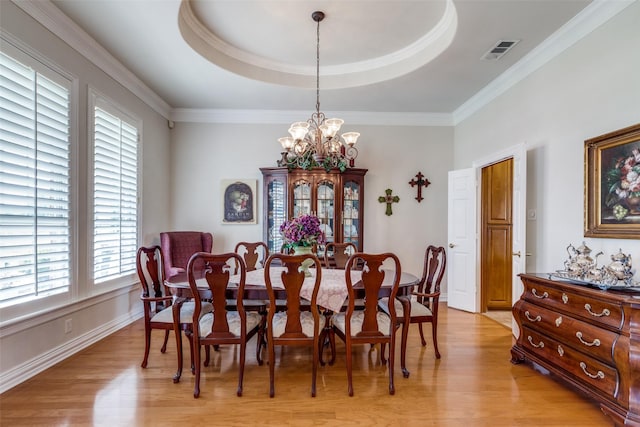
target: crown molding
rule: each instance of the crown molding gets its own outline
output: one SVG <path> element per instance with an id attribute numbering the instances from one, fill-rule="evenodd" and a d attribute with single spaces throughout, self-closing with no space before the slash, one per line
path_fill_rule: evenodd
<path id="1" fill-rule="evenodd" d="M 455 126 L 478 111 L 506 91 L 593 31 L 637 0 L 595 0 L 591 4 L 533 50 L 522 59 L 470 98 L 451 114 L 444 113 L 352 112 L 333 112 L 350 123 L 366 125 L 411 126 Z M 154 92 L 75 23 L 48 0 L 12 0 L 16 5 L 106 73 L 133 93 L 163 117 L 178 122 L 239 123 L 252 124 L 275 124 L 290 123 L 308 115 L 309 112 L 272 110 L 174 109 Z"/>
<path id="2" fill-rule="evenodd" d="M 165 118 L 169 118 L 171 107 L 136 76 L 91 37 L 86 32 L 48 0 L 12 0 L 14 4 L 25 12 L 103 71 L 138 97 L 150 107 Z"/>
<path id="3" fill-rule="evenodd" d="M 637 0 L 594 0 L 594 1 L 519 61 L 469 99 L 453 112 L 453 126 L 457 125 L 538 69 L 560 54 L 596 29 Z"/>
<path id="4" fill-rule="evenodd" d="M 177 122 L 244 124 L 289 124 L 311 115 L 310 111 L 278 110 L 239 110 L 217 109 L 172 109 L 170 120 Z M 425 113 L 409 112 L 405 113 L 395 112 L 391 113 L 379 112 L 334 111 L 328 116 L 338 116 L 350 124 L 394 126 L 453 126 L 453 120 L 451 114 L 439 113 Z"/>

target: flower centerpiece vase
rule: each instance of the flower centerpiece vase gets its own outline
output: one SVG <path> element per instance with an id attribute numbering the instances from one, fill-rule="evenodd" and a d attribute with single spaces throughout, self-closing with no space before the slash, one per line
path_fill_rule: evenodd
<path id="1" fill-rule="evenodd" d="M 313 247 L 309 246 L 304 246 L 294 245 L 293 250 L 295 255 L 313 254 Z M 302 262 L 301 267 L 302 273 L 303 271 L 306 277 L 311 277 L 312 275 L 308 268 L 314 263 L 311 259 L 307 259 Z"/>

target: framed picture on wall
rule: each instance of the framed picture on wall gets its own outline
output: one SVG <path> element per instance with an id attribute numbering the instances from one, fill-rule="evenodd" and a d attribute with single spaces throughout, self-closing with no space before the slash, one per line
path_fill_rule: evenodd
<path id="1" fill-rule="evenodd" d="M 222 197 L 223 215 L 223 224 L 256 224 L 256 180 L 222 180 L 222 189 L 221 193 Z"/>
<path id="2" fill-rule="evenodd" d="M 639 239 L 640 235 L 640 123 L 632 126 L 590 139 L 585 141 L 585 236 L 590 237 Z"/>

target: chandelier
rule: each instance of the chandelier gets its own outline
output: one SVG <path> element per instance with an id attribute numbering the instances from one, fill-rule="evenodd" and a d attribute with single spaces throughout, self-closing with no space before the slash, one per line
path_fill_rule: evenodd
<path id="1" fill-rule="evenodd" d="M 323 167 L 327 171 L 333 168 L 339 168 L 342 172 L 348 167 L 352 167 L 359 151 L 354 147 L 361 133 L 355 132 L 347 132 L 338 136 L 338 132 L 344 121 L 338 118 L 325 118 L 324 113 L 320 111 L 319 90 L 319 65 L 320 23 L 326 15 L 321 11 L 312 12 L 312 18 L 317 24 L 316 77 L 316 110 L 306 122 L 294 122 L 288 130 L 290 136 L 284 137 L 278 139 L 283 148 L 282 157 L 278 162 L 278 166 L 286 166 L 290 169 L 298 168 L 309 169 L 315 166 Z"/>

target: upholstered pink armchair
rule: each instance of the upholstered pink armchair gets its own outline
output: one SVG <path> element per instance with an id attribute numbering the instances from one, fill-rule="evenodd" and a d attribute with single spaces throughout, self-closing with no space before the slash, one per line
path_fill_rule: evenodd
<path id="1" fill-rule="evenodd" d="M 192 255 L 197 252 L 212 252 L 213 240 L 212 234 L 207 232 L 185 231 L 173 231 L 171 232 L 164 232 L 160 233 L 160 245 L 163 252 L 165 279 L 169 281 L 172 277 L 182 273 L 186 273 L 186 268 L 189 260 Z"/>

